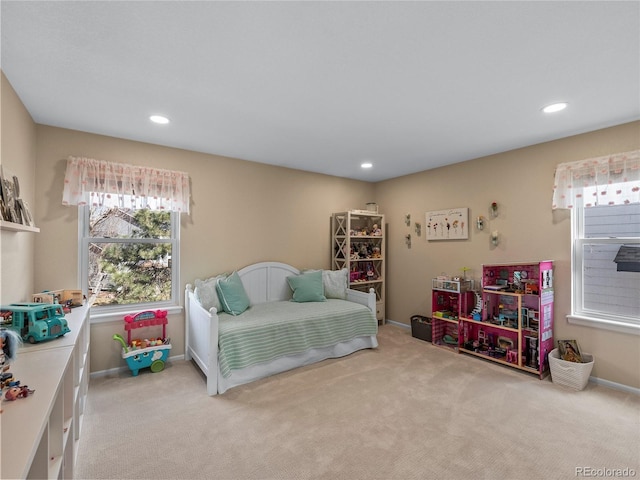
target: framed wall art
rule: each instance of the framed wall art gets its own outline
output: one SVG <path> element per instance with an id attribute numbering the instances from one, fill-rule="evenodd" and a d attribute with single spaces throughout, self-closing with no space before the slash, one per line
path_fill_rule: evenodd
<path id="1" fill-rule="evenodd" d="M 427 240 L 453 240 L 468 239 L 469 232 L 468 229 L 468 208 L 452 208 L 450 209 L 426 212 L 425 225 L 426 236 Z"/>

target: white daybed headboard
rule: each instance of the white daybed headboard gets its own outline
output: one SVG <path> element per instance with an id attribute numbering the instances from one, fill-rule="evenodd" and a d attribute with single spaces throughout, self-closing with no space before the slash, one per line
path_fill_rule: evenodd
<path id="1" fill-rule="evenodd" d="M 240 277 L 251 304 L 258 304 L 267 302 L 288 300 L 292 298 L 292 293 L 287 281 L 286 277 L 299 274 L 299 270 L 287 264 L 278 262 L 261 262 L 243 268 L 237 271 Z"/>

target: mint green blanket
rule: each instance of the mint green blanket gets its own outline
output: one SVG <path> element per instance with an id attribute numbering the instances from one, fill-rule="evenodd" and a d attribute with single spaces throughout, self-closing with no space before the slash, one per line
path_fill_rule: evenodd
<path id="1" fill-rule="evenodd" d="M 324 302 L 315 302 L 299 303 L 288 301 L 269 302 L 252 306 L 238 317 L 223 313 L 219 314 L 219 365 L 222 375 L 226 378 L 234 370 L 269 361 L 287 355 L 300 353 L 309 349 L 328 347 L 340 342 L 351 340 L 357 337 L 377 335 L 378 323 L 373 313 L 363 305 L 339 299 L 329 299 Z"/>

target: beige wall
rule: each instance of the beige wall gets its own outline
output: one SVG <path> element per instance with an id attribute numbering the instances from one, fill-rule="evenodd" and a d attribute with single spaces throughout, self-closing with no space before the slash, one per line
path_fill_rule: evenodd
<path id="1" fill-rule="evenodd" d="M 36 125 L 2 71 L 0 73 L 0 161 L 5 177 L 17 175 L 20 185 L 20 196 L 28 204 L 32 214 L 36 213 L 35 191 L 36 135 Z M 4 304 L 29 300 L 34 292 L 34 251 L 36 234 L 28 232 L 14 232 L 2 230 L 0 234 L 0 303 Z"/>
<path id="2" fill-rule="evenodd" d="M 640 389 L 640 343 L 637 337 L 568 324 L 565 318 L 570 309 L 570 217 L 566 211 L 550 211 L 554 167 L 557 163 L 640 148 L 640 121 L 374 184 L 366 183 L 39 125 L 35 125 L 6 78 L 2 74 L 1 109 L 1 159 L 3 167 L 20 178 L 23 198 L 30 204 L 41 234 L 1 232 L 1 270 L 0 299 L 3 303 L 28 299 L 31 292 L 49 288 L 77 288 L 77 209 L 60 206 L 66 156 L 73 155 L 187 171 L 192 179 L 192 214 L 182 218 L 181 287 L 194 279 L 266 259 L 284 261 L 299 267 L 329 267 L 330 232 L 328 215 L 335 211 L 364 207 L 368 201 L 377 201 L 388 222 L 387 271 L 387 318 L 407 324 L 411 314 L 430 314 L 430 279 L 440 273 L 459 274 L 463 266 L 472 268 L 472 275 L 477 279 L 482 264 L 547 259 L 555 260 L 556 313 L 555 338 L 577 338 L 584 350 L 596 355 L 594 376 Z M 415 220 L 425 225 L 424 212 L 453 207 L 469 207 L 471 226 L 478 215 L 487 216 L 490 202 L 499 202 L 501 212 L 481 233 L 472 228 L 469 241 L 429 242 L 412 231 Z M 120 321 L 92 326 L 92 372 L 122 366 L 118 348 L 110 335 L 123 330 Z M 183 354 L 183 316 L 173 315 L 170 324 L 174 355 Z M 489 232 L 496 229 L 501 233 L 501 243 L 497 248 L 490 245 Z M 409 232 L 414 237 L 411 249 L 406 248 L 404 237 Z M 412 216 L 411 228 L 403 224 L 406 213 Z"/>
<path id="3" fill-rule="evenodd" d="M 37 289 L 78 288 L 77 208 L 61 206 L 63 180 L 67 156 L 72 155 L 189 172 L 192 184 L 191 216 L 182 215 L 180 273 L 182 290 L 187 282 L 261 261 L 282 261 L 300 268 L 330 268 L 330 216 L 332 212 L 362 207 L 373 198 L 373 184 L 267 165 L 39 125 L 37 129 L 37 188 L 38 222 L 41 232 L 37 239 L 35 256 L 39 269 L 35 280 Z M 122 333 L 122 321 L 93 325 L 91 367 L 93 372 L 117 367 L 122 364 L 117 343 L 110 338 L 114 333 Z M 182 314 L 170 317 L 169 335 L 172 339 L 172 356 L 184 353 L 184 322 Z"/>
<path id="4" fill-rule="evenodd" d="M 624 125 L 474 160 L 382 182 L 376 184 L 375 198 L 388 221 L 387 272 L 387 318 L 407 324 L 412 314 L 431 314 L 430 280 L 439 274 L 462 275 L 462 267 L 470 267 L 472 276 L 479 281 L 482 264 L 544 260 L 555 260 L 555 337 L 577 339 L 584 350 L 596 356 L 593 375 L 614 382 L 640 388 L 640 339 L 636 336 L 568 324 L 565 317 L 570 311 L 571 260 L 570 255 L 571 224 L 569 211 L 551 211 L 551 201 L 555 166 L 559 163 L 640 148 L 640 121 Z M 415 220 L 425 225 L 425 211 L 468 206 L 471 231 L 469 240 L 427 242 L 424 234 L 417 238 L 413 229 Z M 492 201 L 499 203 L 499 214 L 481 233 L 473 225 L 478 214 L 490 218 L 489 207 Z M 500 243 L 496 248 L 491 245 L 488 233 L 493 230 L 500 231 Z M 413 239 L 411 249 L 406 247 L 404 236 L 411 232 Z M 404 224 L 404 215 L 411 213 L 411 228 Z"/>

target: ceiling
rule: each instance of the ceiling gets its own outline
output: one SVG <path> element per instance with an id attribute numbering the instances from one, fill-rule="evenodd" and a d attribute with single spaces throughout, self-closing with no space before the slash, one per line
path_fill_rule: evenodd
<path id="1" fill-rule="evenodd" d="M 633 121 L 640 119 L 640 1 L 545 2 L 394 2 L 318 2 L 60 1 L 1 1 L 1 67 L 36 123 L 373 182 Z M 569 102 L 568 109 L 552 115 L 542 113 L 541 107 L 559 101 Z M 171 118 L 169 125 L 153 125 L 147 118 L 156 112 Z M 370 161 L 374 167 L 363 171 L 359 164 Z"/>

